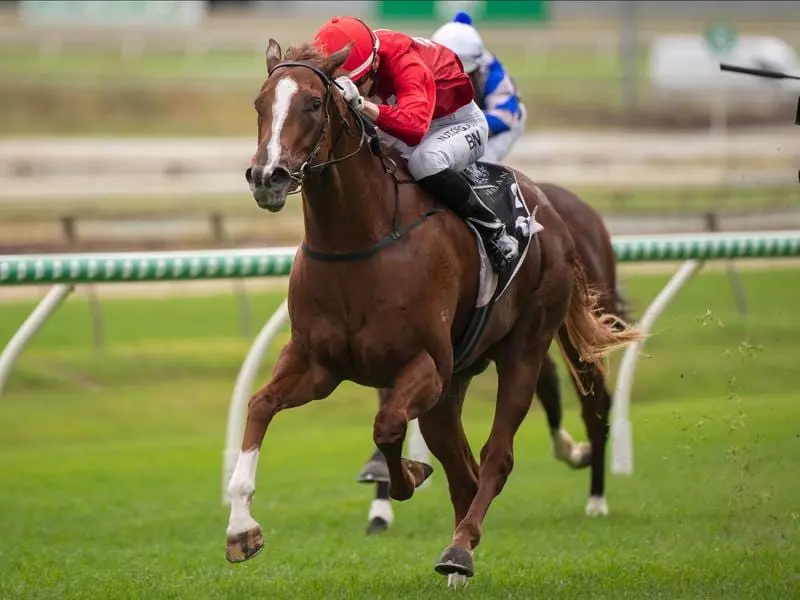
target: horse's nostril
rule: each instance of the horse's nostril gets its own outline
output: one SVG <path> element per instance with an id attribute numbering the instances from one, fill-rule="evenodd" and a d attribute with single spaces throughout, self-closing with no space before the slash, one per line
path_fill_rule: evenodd
<path id="1" fill-rule="evenodd" d="M 252 172 L 252 167 L 250 167 L 246 169 L 245 173 L 245 177 L 248 184 L 252 184 L 253 183 Z"/>
<path id="2" fill-rule="evenodd" d="M 291 178 L 289 171 L 282 167 L 276 167 L 270 176 L 270 182 L 276 185 L 286 185 L 290 182 Z"/>

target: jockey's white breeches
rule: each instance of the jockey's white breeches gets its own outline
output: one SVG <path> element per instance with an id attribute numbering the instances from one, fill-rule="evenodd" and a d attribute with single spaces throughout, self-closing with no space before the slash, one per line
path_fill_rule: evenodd
<path id="1" fill-rule="evenodd" d="M 508 153 L 524 132 L 527 115 L 524 105 L 520 105 L 520 118 L 510 129 L 493 136 L 488 139 L 486 151 L 480 160 L 495 163 L 501 163 Z"/>
<path id="2" fill-rule="evenodd" d="M 399 151 L 408 161 L 408 169 L 413 178 L 417 180 L 440 172 L 450 168 L 460 171 L 479 160 L 486 151 L 488 136 L 488 125 L 482 111 L 473 100 L 449 115 L 433 120 L 428 131 L 417 146 L 411 147 L 384 132 L 380 132 L 381 139 Z"/>

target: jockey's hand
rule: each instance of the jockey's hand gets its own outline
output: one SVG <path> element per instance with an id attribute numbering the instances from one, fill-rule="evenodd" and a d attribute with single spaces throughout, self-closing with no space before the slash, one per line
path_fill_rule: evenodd
<path id="1" fill-rule="evenodd" d="M 345 100 L 355 109 L 361 111 L 364 106 L 364 99 L 361 95 L 355 83 L 348 76 L 341 76 L 336 78 L 335 83 L 341 88 L 341 92 Z"/>

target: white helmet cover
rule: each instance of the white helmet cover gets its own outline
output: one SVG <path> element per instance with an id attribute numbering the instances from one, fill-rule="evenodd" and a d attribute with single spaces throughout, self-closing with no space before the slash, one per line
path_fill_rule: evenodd
<path id="1" fill-rule="evenodd" d="M 458 55 L 464 67 L 465 72 L 470 73 L 477 69 L 479 60 L 484 52 L 484 45 L 478 32 L 470 25 L 459 22 L 448 22 L 443 25 L 432 35 L 431 40 L 449 49 Z"/>

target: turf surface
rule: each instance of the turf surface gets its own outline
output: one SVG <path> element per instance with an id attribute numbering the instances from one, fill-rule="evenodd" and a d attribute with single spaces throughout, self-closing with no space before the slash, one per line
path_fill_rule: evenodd
<path id="1" fill-rule="evenodd" d="M 397 508 L 398 521 L 389 533 L 373 539 L 364 536 L 369 489 L 353 482 L 369 451 L 374 394 L 345 384 L 331 399 L 280 415 L 268 435 L 260 465 L 254 514 L 264 527 L 267 546 L 253 561 L 233 567 L 223 560 L 227 511 L 219 504 L 221 453 L 228 399 L 248 341 L 237 337 L 236 301 L 233 297 L 104 300 L 108 349 L 92 351 L 88 307 L 82 300 L 69 301 L 24 354 L 0 405 L 0 598 L 451 598 L 432 566 L 451 533 L 451 511 L 439 464 L 431 487 Z M 800 449 L 800 397 L 795 390 L 798 319 L 794 298 L 797 270 L 744 271 L 750 311 L 745 320 L 736 314 L 724 272 L 707 272 L 691 282 L 660 322 L 641 362 L 634 395 L 635 476 L 609 479 L 610 517 L 591 521 L 582 515 L 589 474 L 571 472 L 551 458 L 541 411 L 533 411 L 517 437 L 515 469 L 503 494 L 492 506 L 476 556 L 477 575 L 464 594 L 474 598 L 795 598 L 800 581 L 800 484 L 795 471 Z M 471 440 L 477 448 L 488 430 L 495 381 L 486 373 L 472 386 L 465 417 Z M 640 312 L 663 284 L 664 276 L 627 277 L 627 289 Z M 0 304 L 0 339 L 8 339 L 33 303 Z M 567 389 L 565 425 L 579 437 L 582 431 L 573 394 Z M 281 298 L 277 295 L 253 295 L 259 319 L 265 319 Z"/>

